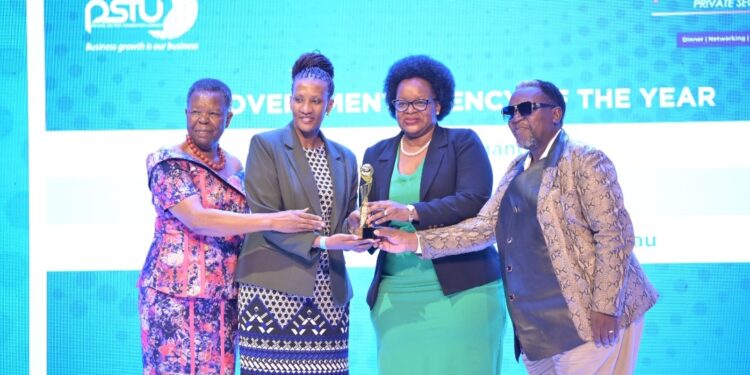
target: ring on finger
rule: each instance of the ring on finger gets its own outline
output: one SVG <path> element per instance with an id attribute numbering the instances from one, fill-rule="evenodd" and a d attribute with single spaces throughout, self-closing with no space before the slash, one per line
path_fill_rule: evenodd
<path id="1" fill-rule="evenodd" d="M 388 216 L 388 209 L 385 209 L 384 212 L 384 216 Z"/>

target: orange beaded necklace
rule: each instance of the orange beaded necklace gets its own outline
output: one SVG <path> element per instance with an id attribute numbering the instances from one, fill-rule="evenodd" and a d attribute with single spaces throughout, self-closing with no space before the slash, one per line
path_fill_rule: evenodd
<path id="1" fill-rule="evenodd" d="M 194 143 L 190 135 L 186 135 L 186 143 L 189 149 L 195 156 L 212 169 L 216 171 L 220 171 L 224 169 L 226 162 L 225 154 L 221 148 L 217 144 L 217 152 L 219 156 L 219 160 L 218 163 L 215 163 L 203 154 L 199 149 Z"/>

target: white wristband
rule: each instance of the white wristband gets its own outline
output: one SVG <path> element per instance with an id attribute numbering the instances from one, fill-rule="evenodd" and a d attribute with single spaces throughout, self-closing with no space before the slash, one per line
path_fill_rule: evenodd
<path id="1" fill-rule="evenodd" d="M 318 247 L 323 250 L 327 250 L 326 241 L 328 237 L 326 236 L 320 236 L 319 239 L 319 245 Z"/>

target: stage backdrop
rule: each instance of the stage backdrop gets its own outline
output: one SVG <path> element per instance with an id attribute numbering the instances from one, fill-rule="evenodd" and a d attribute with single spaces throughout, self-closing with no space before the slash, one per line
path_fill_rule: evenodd
<path id="1" fill-rule="evenodd" d="M 750 72 L 750 3 L 745 0 L 726 1 L 560 2 L 541 1 L 405 2 L 401 1 L 343 2 L 150 0 L 12 1 L 2 9 L 2 79 L 7 99 L 0 106 L 0 138 L 3 142 L 3 261 L 2 325 L 12 373 L 88 374 L 139 373 L 140 341 L 135 283 L 152 236 L 154 213 L 146 183 L 145 156 L 155 149 L 184 138 L 186 90 L 195 79 L 209 76 L 225 80 L 234 91 L 232 126 L 222 138 L 222 147 L 244 160 L 251 135 L 287 124 L 289 118 L 290 66 L 301 53 L 318 49 L 332 59 L 336 69 L 336 106 L 323 125 L 326 136 L 348 145 L 360 158 L 366 147 L 399 131 L 385 104 L 382 84 L 389 65 L 408 54 L 428 54 L 450 66 L 456 79 L 456 105 L 442 125 L 473 128 L 480 134 L 492 161 L 496 182 L 519 151 L 499 113 L 519 80 L 538 78 L 554 82 L 563 89 L 568 105 L 565 126 L 570 135 L 605 150 L 615 163 L 636 230 L 636 254 L 663 297 L 648 315 L 637 370 L 638 374 L 701 373 L 741 374 L 750 371 L 747 337 L 750 332 L 750 252 L 744 234 L 750 226 L 750 158 L 746 153 L 750 130 Z M 347 258 L 355 288 L 351 321 L 351 373 L 375 374 L 375 342 L 364 297 L 372 273 L 373 257 L 355 254 Z M 504 373 L 523 373 L 523 367 L 512 360 L 512 334 L 505 334 Z"/>

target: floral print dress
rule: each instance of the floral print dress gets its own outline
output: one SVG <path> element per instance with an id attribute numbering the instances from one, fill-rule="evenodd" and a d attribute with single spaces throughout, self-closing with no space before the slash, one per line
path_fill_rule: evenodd
<path id="1" fill-rule="evenodd" d="M 241 173 L 226 180 L 196 159 L 178 150 L 164 148 L 147 157 L 148 179 L 156 214 L 154 237 L 138 282 L 144 374 L 234 374 L 235 355 L 234 350 L 237 337 L 237 290 L 234 280 L 237 259 L 244 236 L 214 237 L 195 234 L 171 213 L 170 208 L 192 195 L 199 195 L 204 207 L 240 213 L 248 212 Z"/>

